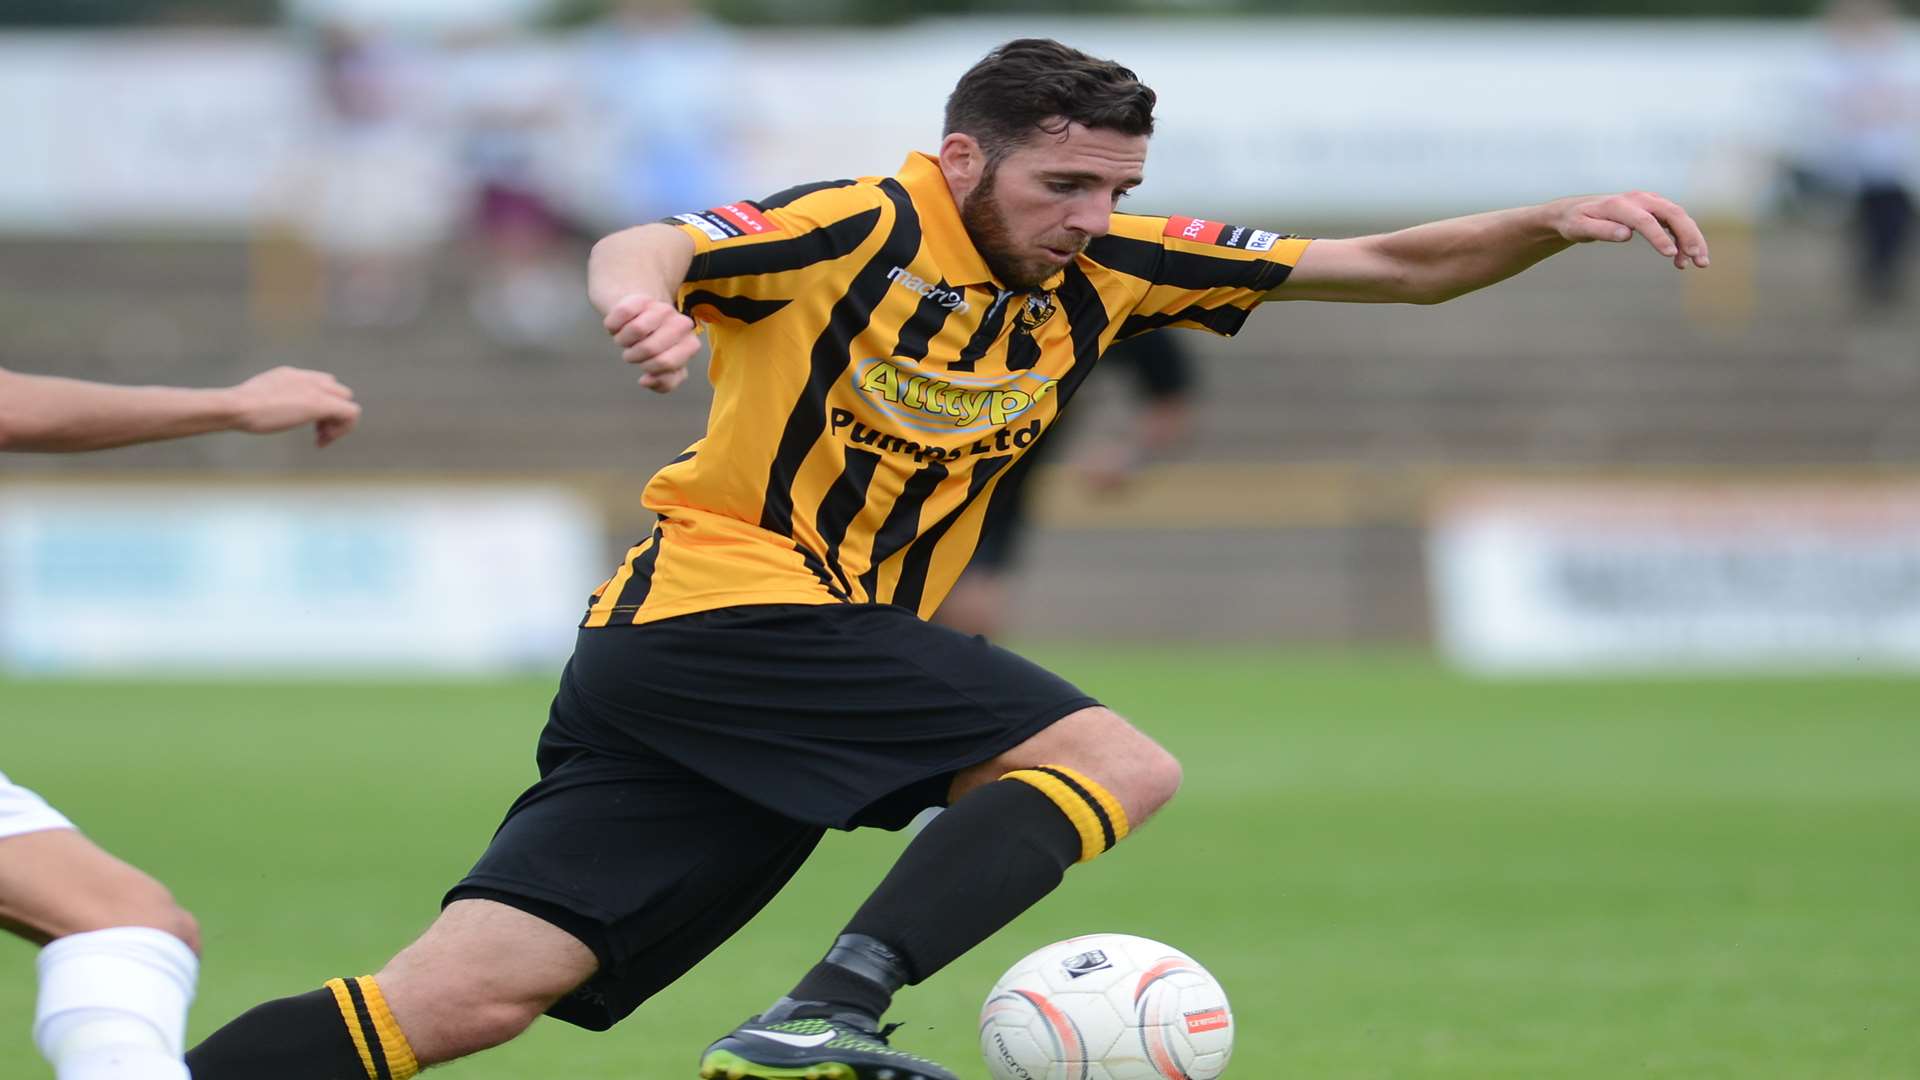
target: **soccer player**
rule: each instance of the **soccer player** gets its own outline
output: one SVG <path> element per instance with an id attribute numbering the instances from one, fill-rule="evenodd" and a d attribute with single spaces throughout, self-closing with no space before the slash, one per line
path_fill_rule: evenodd
<path id="1" fill-rule="evenodd" d="M 770 1080 L 950 1080 L 946 1068 L 891 1046 L 880 1020 L 898 988 L 925 980 L 1050 892 L 1070 866 L 1108 851 L 1175 794 L 1181 769 L 1156 742 L 1064 680 L 990 643 L 924 621 L 959 574 L 1004 492 L 995 482 L 1040 437 L 1113 341 L 1169 325 L 1232 334 L 1262 299 L 1435 303 L 1499 281 L 1579 242 L 1643 236 L 1676 265 L 1707 265 L 1706 240 L 1681 207 L 1649 193 L 1573 198 L 1352 240 L 1309 241 L 1197 218 L 1118 214 L 1117 201 L 1143 179 L 1155 95 L 1127 69 L 1051 41 L 1023 39 L 994 50 L 958 81 L 937 154 L 912 154 L 896 176 L 815 183 L 613 234 L 589 259 L 589 294 L 643 387 L 666 393 L 684 381 L 702 323 L 712 335 L 714 399 L 706 435 L 654 476 L 643 496 L 660 521 L 593 597 L 537 747 L 539 771 L 433 925 L 378 972 L 255 1007 L 188 1054 L 195 1080 L 390 1080 L 513 1039 L 543 1012 L 592 1030 L 610 1027 L 736 932 L 789 878 L 828 828 L 899 827 L 926 807 L 944 804 L 814 965 L 785 995 L 706 1049 L 701 1075 Z"/>
<path id="2" fill-rule="evenodd" d="M 39 796 L 0 775 L 0 926 L 44 947 L 37 960 L 40 984 L 34 1032 L 37 1044 L 61 1080 L 186 1080 L 182 1055 L 186 1014 L 198 976 L 198 927 L 160 882 L 94 845 Z M 350 432 L 361 411 L 347 388 L 325 373 L 278 367 L 230 388 L 214 390 L 114 386 L 0 370 L 0 450 L 77 452 L 222 430 L 276 432 L 312 423 L 321 447 Z"/>

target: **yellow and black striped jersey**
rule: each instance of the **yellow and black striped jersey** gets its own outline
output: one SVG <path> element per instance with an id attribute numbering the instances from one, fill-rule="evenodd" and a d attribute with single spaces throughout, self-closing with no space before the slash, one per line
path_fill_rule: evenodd
<path id="1" fill-rule="evenodd" d="M 1232 335 L 1263 296 L 1284 280 L 1309 241 L 1202 219 L 1114 214 L 1111 230 L 1035 291 L 1000 287 L 966 233 L 936 159 L 915 153 L 896 176 L 818 183 L 673 219 L 694 241 L 696 252 L 678 300 L 711 334 L 713 399 L 706 435 L 652 478 L 642 497 L 660 521 L 592 600 L 585 626 L 639 623 L 725 606 L 772 603 L 892 603 L 930 616 L 967 563 L 1007 467 L 1045 433 L 1110 343 L 1152 329 L 1176 325 Z"/>

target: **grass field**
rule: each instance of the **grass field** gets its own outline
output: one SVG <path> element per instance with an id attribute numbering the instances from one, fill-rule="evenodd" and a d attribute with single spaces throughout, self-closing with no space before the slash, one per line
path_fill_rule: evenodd
<path id="1" fill-rule="evenodd" d="M 1144 933 L 1183 946 L 1220 976 L 1234 1002 L 1240 1030 L 1231 1077 L 1879 1078 L 1920 1074 L 1920 682 L 1848 680 L 1475 683 L 1407 657 L 1309 658 L 1137 649 L 1035 653 L 1153 731 L 1187 763 L 1187 787 L 1164 815 L 1001 934 L 898 1003 L 903 1043 L 982 1078 L 972 1035 L 978 1001 L 1004 966 L 1040 943 L 1092 929 Z M 109 847 L 166 879 L 205 924 L 206 964 L 191 1031 L 196 1038 L 259 999 L 308 990 L 330 975 L 370 972 L 432 917 L 440 891 L 463 872 L 525 780 L 551 680 L 477 684 L 0 683 L 0 768 L 45 793 Z M 522 1041 L 443 1070 L 450 1079 L 688 1077 L 704 1043 L 780 993 L 818 954 L 903 842 L 898 834 L 833 836 L 786 894 L 728 946 L 614 1032 L 596 1036 L 544 1020 Z M 0 1077 L 46 1076 L 26 1038 L 33 993 L 30 947 L 0 941 Z"/>

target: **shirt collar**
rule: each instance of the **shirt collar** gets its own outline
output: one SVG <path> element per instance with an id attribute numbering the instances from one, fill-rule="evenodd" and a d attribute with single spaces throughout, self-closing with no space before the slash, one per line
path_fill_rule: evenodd
<path id="1" fill-rule="evenodd" d="M 923 240 L 946 280 L 956 286 L 978 285 L 998 292 L 1006 289 L 992 275 L 967 232 L 937 159 L 921 151 L 909 155 L 896 177 L 909 194 L 920 219 Z M 1047 279 L 1037 291 L 1051 291 L 1064 281 L 1063 271 Z"/>

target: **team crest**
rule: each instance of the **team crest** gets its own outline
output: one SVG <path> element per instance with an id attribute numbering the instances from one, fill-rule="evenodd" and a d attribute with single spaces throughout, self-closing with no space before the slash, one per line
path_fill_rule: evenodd
<path id="1" fill-rule="evenodd" d="M 1056 306 L 1052 292 L 1029 294 L 1016 318 L 1016 325 L 1022 331 L 1030 335 L 1053 316 L 1056 310 Z"/>

